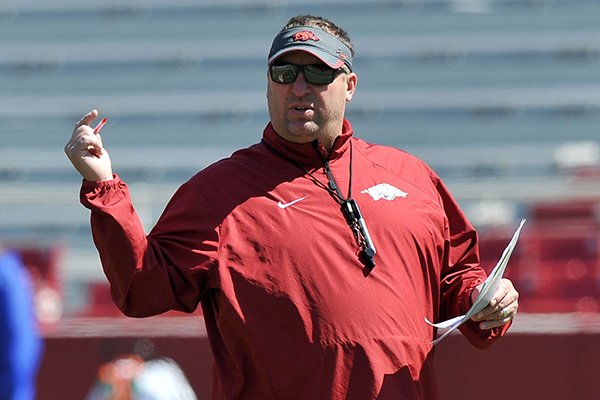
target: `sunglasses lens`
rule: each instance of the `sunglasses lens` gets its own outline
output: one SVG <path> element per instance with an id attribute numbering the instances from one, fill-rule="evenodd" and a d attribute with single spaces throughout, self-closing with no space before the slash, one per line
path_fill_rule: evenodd
<path id="1" fill-rule="evenodd" d="M 305 79 L 309 84 L 318 85 L 324 85 L 332 83 L 335 78 L 337 70 L 329 67 L 324 64 L 314 64 L 301 66 L 292 64 L 286 64 L 276 65 L 271 65 L 269 69 L 271 78 L 275 83 L 288 84 L 295 81 L 300 70 L 302 70 Z"/>
<path id="2" fill-rule="evenodd" d="M 291 83 L 295 81 L 298 73 L 298 67 L 292 64 L 287 64 L 283 65 L 272 65 L 270 68 L 270 72 L 271 78 L 274 82 L 281 83 Z"/>
<path id="3" fill-rule="evenodd" d="M 336 70 L 332 69 L 325 65 L 315 64 L 313 65 L 306 65 L 303 70 L 304 76 L 307 82 L 311 84 L 319 85 L 323 85 L 332 83 L 335 77 Z"/>

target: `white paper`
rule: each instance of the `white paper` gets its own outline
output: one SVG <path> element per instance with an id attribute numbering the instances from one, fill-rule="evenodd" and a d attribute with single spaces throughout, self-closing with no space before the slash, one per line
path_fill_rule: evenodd
<path id="1" fill-rule="evenodd" d="M 441 322 L 434 324 L 425 318 L 426 322 L 435 327 L 441 329 L 449 329 L 431 343 L 435 345 L 440 342 L 448 335 L 483 309 L 488 306 L 498 287 L 512 253 L 516 245 L 522 228 L 526 220 L 522 219 L 519 226 L 513 236 L 510 242 L 504 250 L 500 259 L 482 286 L 480 293 L 478 297 L 472 306 L 465 315 L 460 316 Z"/>

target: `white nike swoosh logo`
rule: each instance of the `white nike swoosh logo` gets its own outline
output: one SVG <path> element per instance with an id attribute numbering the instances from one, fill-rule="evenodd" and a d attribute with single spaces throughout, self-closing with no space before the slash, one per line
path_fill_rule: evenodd
<path id="1" fill-rule="evenodd" d="M 307 196 L 305 196 L 294 200 L 287 203 L 282 203 L 280 200 L 277 204 L 279 208 L 284 209 L 297 203 L 298 202 L 303 200 L 307 198 Z"/>

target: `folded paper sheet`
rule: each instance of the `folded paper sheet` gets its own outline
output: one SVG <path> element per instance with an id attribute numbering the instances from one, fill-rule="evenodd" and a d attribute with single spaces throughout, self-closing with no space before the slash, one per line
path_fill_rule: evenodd
<path id="1" fill-rule="evenodd" d="M 425 318 L 426 322 L 439 329 L 448 329 L 443 334 L 433 341 L 433 346 L 440 342 L 448 335 L 483 309 L 488 306 L 496 291 L 503 275 L 511 255 L 516 245 L 522 228 L 526 220 L 522 219 L 519 226 L 513 236 L 510 242 L 504 250 L 500 259 L 482 286 L 480 293 L 478 297 L 472 306 L 465 315 L 460 316 L 441 322 L 434 324 Z"/>

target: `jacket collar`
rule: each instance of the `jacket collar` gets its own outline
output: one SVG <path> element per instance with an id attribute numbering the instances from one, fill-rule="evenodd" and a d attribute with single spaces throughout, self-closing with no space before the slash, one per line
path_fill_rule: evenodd
<path id="1" fill-rule="evenodd" d="M 277 134 L 273 128 L 270 122 L 263 131 L 263 140 L 269 146 L 285 157 L 289 158 L 303 165 L 311 167 L 321 167 L 322 163 L 321 158 L 317 152 L 313 143 L 293 143 L 283 138 Z M 342 134 L 336 138 L 330 153 L 328 154 L 322 145 L 318 142 L 318 148 L 322 155 L 323 159 L 332 161 L 342 157 L 349 149 L 350 140 L 353 134 L 353 130 L 349 121 L 344 118 L 342 130 Z"/>

